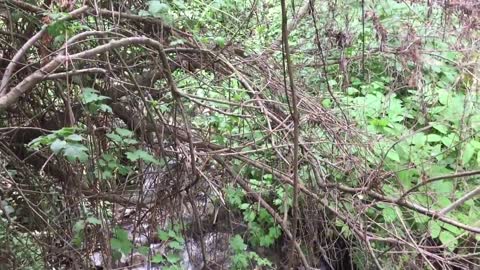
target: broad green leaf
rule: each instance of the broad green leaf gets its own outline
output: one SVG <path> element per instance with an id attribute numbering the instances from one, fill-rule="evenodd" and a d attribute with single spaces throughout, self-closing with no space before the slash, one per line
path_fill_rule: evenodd
<path id="1" fill-rule="evenodd" d="M 74 232 L 78 232 L 84 229 L 85 227 L 85 222 L 84 220 L 80 220 L 78 221 L 74 224 L 73 229 Z"/>
<path id="2" fill-rule="evenodd" d="M 332 103 L 333 103 L 331 99 L 325 98 L 327 99 L 323 99 L 321 103 L 322 103 L 322 106 L 326 108 L 330 108 L 332 107 Z"/>
<path id="3" fill-rule="evenodd" d="M 281 229 L 277 226 L 272 226 L 274 227 L 270 227 L 269 230 L 268 234 L 274 238 L 274 239 L 278 239 L 276 238 L 280 237 L 281 233 Z"/>
<path id="4" fill-rule="evenodd" d="M 469 142 L 470 143 L 465 144 L 463 153 L 462 158 L 462 165 L 464 165 L 464 166 L 468 164 L 474 155 L 476 150 L 473 144 Z"/>
<path id="5" fill-rule="evenodd" d="M 223 48 L 225 45 L 225 38 L 220 36 L 216 37 L 214 39 L 215 44 L 219 46 L 221 48 Z"/>
<path id="6" fill-rule="evenodd" d="M 115 234 L 116 238 L 121 239 L 119 240 L 124 240 L 128 241 L 128 231 L 127 231 L 123 229 L 118 228 L 115 230 Z"/>
<path id="7" fill-rule="evenodd" d="M 397 214 L 394 208 L 388 207 L 387 207 L 382 210 L 382 214 L 385 221 L 389 223 L 395 221 L 397 218 Z"/>
<path id="8" fill-rule="evenodd" d="M 77 128 L 69 127 L 65 127 L 59 130 L 55 131 L 55 134 L 61 137 L 66 137 L 75 133 L 76 129 Z"/>
<path id="9" fill-rule="evenodd" d="M 174 238 L 178 235 L 177 234 L 174 230 L 170 229 L 168 232 L 169 237 Z"/>
<path id="10" fill-rule="evenodd" d="M 157 254 L 153 256 L 151 260 L 154 263 L 159 264 L 164 262 L 165 261 L 164 257 L 160 254 Z"/>
<path id="11" fill-rule="evenodd" d="M 239 207 L 239 209 L 244 210 L 248 208 L 249 208 L 250 204 L 248 203 L 242 203 Z"/>
<path id="12" fill-rule="evenodd" d="M 167 261 L 172 264 L 174 264 L 180 261 L 181 259 L 179 255 L 175 254 L 168 254 L 166 257 Z"/>
<path id="13" fill-rule="evenodd" d="M 398 175 L 398 177 L 403 186 L 407 189 L 411 188 L 413 180 L 418 176 L 418 174 L 417 170 L 413 169 L 407 169 L 409 170 L 404 170 L 399 172 Z"/>
<path id="14" fill-rule="evenodd" d="M 470 125 L 474 130 L 478 132 L 479 130 L 480 132 L 480 114 L 475 114 L 477 115 L 473 115 L 470 119 Z"/>
<path id="15" fill-rule="evenodd" d="M 53 153 L 57 154 L 63 149 L 64 149 L 67 144 L 67 142 L 63 140 L 57 139 L 50 145 L 50 149 L 51 149 Z"/>
<path id="16" fill-rule="evenodd" d="M 360 92 L 359 90 L 353 87 L 348 87 L 347 90 L 347 94 L 352 96 L 355 95 Z"/>
<path id="17" fill-rule="evenodd" d="M 168 5 L 157 0 L 154 0 L 149 2 L 149 7 L 148 11 L 153 15 L 161 15 L 161 14 L 166 12 L 169 10 L 169 6 Z"/>
<path id="18" fill-rule="evenodd" d="M 97 225 L 101 225 L 103 223 L 100 220 L 95 217 L 91 217 L 93 216 L 89 217 L 86 220 L 88 223 Z"/>
<path id="19" fill-rule="evenodd" d="M 427 141 L 430 142 L 437 142 L 441 141 L 442 137 L 436 134 L 431 134 L 427 135 Z"/>
<path id="20" fill-rule="evenodd" d="M 147 17 L 151 15 L 148 11 L 144 10 L 139 10 L 138 15 L 143 17 Z"/>
<path id="21" fill-rule="evenodd" d="M 247 245 L 244 242 L 241 236 L 239 235 L 235 235 L 230 241 L 230 247 L 236 252 L 238 252 L 243 251 L 247 249 Z"/>
<path id="22" fill-rule="evenodd" d="M 123 242 L 118 239 L 114 238 L 113 237 L 110 241 L 111 247 L 116 250 L 121 251 L 124 246 L 123 247 Z"/>
<path id="23" fill-rule="evenodd" d="M 392 160 L 398 162 L 400 162 L 400 157 L 396 151 L 392 149 L 393 150 L 391 150 L 387 153 L 387 157 Z"/>
<path id="24" fill-rule="evenodd" d="M 67 135 L 66 140 L 77 142 L 79 142 L 85 139 L 80 135 L 76 134 L 73 134 L 68 136 Z"/>
<path id="25" fill-rule="evenodd" d="M 126 254 L 130 253 L 133 247 L 133 244 L 129 241 L 120 241 L 117 239 L 112 239 L 111 242 L 112 248 L 118 250 L 124 254 Z"/>
<path id="26" fill-rule="evenodd" d="M 441 139 L 442 143 L 446 146 L 448 147 L 452 147 L 453 145 L 459 141 L 459 139 L 458 135 L 454 134 L 455 133 L 451 133 Z"/>
<path id="27" fill-rule="evenodd" d="M 86 104 L 93 103 L 98 101 L 102 101 L 110 98 L 105 96 L 99 95 L 99 91 L 96 90 L 91 88 L 85 88 L 83 89 L 82 100 L 84 104 Z"/>
<path id="28" fill-rule="evenodd" d="M 133 132 L 127 129 L 120 128 L 116 128 L 115 131 L 118 134 L 122 137 L 131 137 L 133 134 Z"/>
<path id="29" fill-rule="evenodd" d="M 431 123 L 432 127 L 439 132 L 443 134 L 447 134 L 449 129 L 446 125 L 438 123 Z"/>
<path id="30" fill-rule="evenodd" d="M 174 248 L 172 249 L 182 250 L 183 248 L 183 247 L 180 243 L 176 241 L 173 241 L 169 243 L 169 247 Z"/>
<path id="31" fill-rule="evenodd" d="M 138 142 L 138 141 L 134 139 L 130 139 L 126 138 L 128 139 L 123 139 L 123 143 L 130 145 L 137 144 Z"/>
<path id="32" fill-rule="evenodd" d="M 448 93 L 446 90 L 442 89 L 438 89 L 438 93 L 436 94 L 438 94 L 439 102 L 443 105 L 447 105 L 448 103 L 448 101 L 450 97 L 449 91 Z"/>
<path id="33" fill-rule="evenodd" d="M 452 181 L 447 180 L 444 180 L 440 181 L 432 182 L 431 187 L 438 193 L 444 194 L 443 195 L 452 193 L 454 188 Z"/>
<path id="34" fill-rule="evenodd" d="M 122 137 L 114 133 L 110 133 L 106 135 L 108 138 L 115 142 L 120 143 L 122 142 Z"/>
<path id="35" fill-rule="evenodd" d="M 444 166 L 434 165 L 426 171 L 429 177 L 433 177 L 450 174 L 452 173 L 452 171 Z"/>
<path id="36" fill-rule="evenodd" d="M 437 196 L 437 200 L 435 204 L 436 208 L 438 208 L 438 210 L 442 209 L 450 205 L 451 203 L 450 199 L 446 196 L 442 194 L 442 195 Z"/>
<path id="37" fill-rule="evenodd" d="M 414 216 L 415 222 L 421 224 L 427 223 L 430 219 L 429 217 L 419 213 L 417 213 L 415 211 Z"/>
<path id="38" fill-rule="evenodd" d="M 100 104 L 99 106 L 99 110 L 105 112 L 109 113 L 113 113 L 112 109 L 109 105 L 105 104 Z"/>
<path id="39" fill-rule="evenodd" d="M 437 221 L 430 221 L 429 224 L 429 230 L 430 234 L 433 239 L 437 238 L 440 234 L 441 230 L 441 226 L 439 225 Z"/>
<path id="40" fill-rule="evenodd" d="M 77 160 L 77 158 L 80 162 L 84 162 L 88 160 L 88 153 L 87 155 L 88 148 L 80 144 L 76 144 L 70 143 L 65 146 L 64 151 L 64 156 L 66 156 L 68 160 L 73 161 Z"/>
<path id="41" fill-rule="evenodd" d="M 259 245 L 263 247 L 267 247 L 271 246 L 274 242 L 273 236 L 272 238 L 270 235 L 263 235 L 265 236 L 260 236 L 260 238 Z"/>
<path id="42" fill-rule="evenodd" d="M 419 147 L 425 145 L 427 138 L 424 133 L 421 132 L 416 134 L 412 137 L 411 141 L 415 146 Z"/>
<path id="43" fill-rule="evenodd" d="M 453 225 L 442 222 L 442 227 L 446 230 L 447 230 L 453 234 L 457 236 L 461 235 L 464 231 L 464 230 L 457 227 Z"/>
<path id="44" fill-rule="evenodd" d="M 162 230 L 158 230 L 158 232 L 157 233 L 160 239 L 160 240 L 164 241 L 168 241 L 166 240 L 170 239 L 170 237 L 168 233 L 169 232 L 166 232 Z"/>
<path id="45" fill-rule="evenodd" d="M 147 152 L 142 150 L 137 150 L 133 152 L 127 152 L 126 155 L 128 159 L 135 162 L 136 161 L 140 159 L 146 162 L 147 163 L 160 164 L 160 162 Z"/>
<path id="46" fill-rule="evenodd" d="M 442 244 L 446 246 L 450 251 L 452 251 L 456 248 L 458 244 L 458 240 L 456 239 L 454 235 L 447 231 L 443 231 L 439 234 L 439 238 Z"/>
<path id="47" fill-rule="evenodd" d="M 246 211 L 244 214 L 244 220 L 248 222 L 251 222 L 255 220 L 256 215 L 255 211 L 251 210 L 250 211 Z"/>
<path id="48" fill-rule="evenodd" d="M 146 256 L 148 256 L 150 251 L 150 248 L 146 246 L 141 246 L 139 247 L 138 248 L 138 252 L 143 255 Z"/>

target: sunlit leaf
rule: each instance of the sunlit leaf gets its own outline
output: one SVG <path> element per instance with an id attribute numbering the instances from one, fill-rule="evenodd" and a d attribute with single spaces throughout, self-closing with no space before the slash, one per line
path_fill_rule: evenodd
<path id="1" fill-rule="evenodd" d="M 50 149 L 51 149 L 53 153 L 57 154 L 63 149 L 64 149 L 67 144 L 64 140 L 61 140 L 57 139 L 50 145 Z"/>

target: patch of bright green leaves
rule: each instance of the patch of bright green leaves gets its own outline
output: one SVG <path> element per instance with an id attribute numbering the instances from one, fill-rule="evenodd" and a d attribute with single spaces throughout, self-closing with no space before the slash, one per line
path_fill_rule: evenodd
<path id="1" fill-rule="evenodd" d="M 28 145 L 32 150 L 38 150 L 45 146 L 49 146 L 51 150 L 54 154 L 60 154 L 66 157 L 70 162 L 78 161 L 83 163 L 88 160 L 88 148 L 81 142 L 85 140 L 82 136 L 75 133 L 78 129 L 69 127 L 66 127 L 59 130 L 53 132 L 52 134 L 41 136 L 31 141 Z"/>

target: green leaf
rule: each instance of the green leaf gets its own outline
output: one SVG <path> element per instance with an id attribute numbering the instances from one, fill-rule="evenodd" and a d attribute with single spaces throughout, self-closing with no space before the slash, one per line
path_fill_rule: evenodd
<path id="1" fill-rule="evenodd" d="M 441 141 L 442 137 L 436 134 L 431 134 L 427 135 L 427 141 L 430 142 L 437 142 Z"/>
<path id="2" fill-rule="evenodd" d="M 155 0 L 149 2 L 149 7 L 148 11 L 153 15 L 161 15 L 161 14 L 166 12 L 169 10 L 169 6 L 168 5 L 157 0 Z"/>
<path id="3" fill-rule="evenodd" d="M 151 15 L 148 11 L 144 10 L 139 10 L 138 15 L 143 17 L 147 17 Z"/>
<path id="4" fill-rule="evenodd" d="M 178 235 L 177 234 L 174 230 L 170 229 L 168 232 L 169 237 L 174 238 Z"/>
<path id="5" fill-rule="evenodd" d="M 447 180 L 448 181 L 445 181 L 441 180 L 443 181 L 437 181 L 432 183 L 432 187 L 437 193 L 448 194 L 452 193 L 454 191 L 454 187 L 452 182 Z"/>
<path id="6" fill-rule="evenodd" d="M 392 160 L 398 162 L 400 162 L 400 157 L 398 153 L 394 150 L 393 149 L 391 150 L 387 153 L 387 157 Z"/>
<path id="7" fill-rule="evenodd" d="M 88 217 L 86 220 L 88 223 L 97 225 L 101 225 L 103 223 L 100 220 L 95 217 Z"/>
<path id="8" fill-rule="evenodd" d="M 461 235 L 464 231 L 463 229 L 459 229 L 459 228 L 453 225 L 442 222 L 442 227 L 446 230 L 447 230 L 456 236 L 457 236 Z"/>
<path id="9" fill-rule="evenodd" d="M 112 133 L 110 133 L 106 135 L 108 138 L 115 142 L 120 143 L 122 142 L 122 137 L 119 136 L 119 135 Z"/>
<path id="10" fill-rule="evenodd" d="M 407 169 L 409 170 L 404 170 L 399 172 L 398 175 L 398 177 L 403 186 L 407 189 L 411 188 L 413 179 L 418 176 L 418 174 L 417 170 L 413 169 Z"/>
<path id="11" fill-rule="evenodd" d="M 109 113 L 113 113 L 112 109 L 109 105 L 105 104 L 100 104 L 99 106 L 99 110 L 105 112 Z"/>
<path id="12" fill-rule="evenodd" d="M 480 114 L 475 114 L 477 115 L 473 115 L 470 119 L 470 125 L 474 130 L 478 132 L 479 130 L 480 132 Z"/>
<path id="13" fill-rule="evenodd" d="M 450 199 L 445 196 L 437 196 L 437 201 L 436 201 L 434 206 L 439 210 L 444 208 L 450 205 L 451 205 L 451 203 Z"/>
<path id="14" fill-rule="evenodd" d="M 180 261 L 181 259 L 179 255 L 175 254 L 168 254 L 166 257 L 167 261 L 170 263 L 174 264 Z"/>
<path id="15" fill-rule="evenodd" d="M 251 210 L 250 211 L 246 211 L 244 214 L 244 220 L 248 222 L 251 222 L 255 220 L 256 215 L 255 211 Z"/>
<path id="16" fill-rule="evenodd" d="M 83 88 L 82 99 L 83 103 L 85 104 L 94 103 L 98 101 L 102 101 L 110 98 L 105 96 L 99 95 L 99 91 L 96 90 L 91 88 Z"/>
<path id="17" fill-rule="evenodd" d="M 271 236 L 267 235 L 263 235 L 265 236 L 260 236 L 260 238 L 259 245 L 263 247 L 267 247 L 271 246 L 274 242 L 274 240 Z"/>
<path id="18" fill-rule="evenodd" d="M 88 148 L 80 144 L 75 144 L 71 143 L 73 144 L 67 144 L 67 145 L 64 149 L 64 156 L 66 156 L 68 160 L 73 161 L 78 160 L 83 163 L 84 162 L 88 160 L 88 153 L 87 155 Z"/>
<path id="19" fill-rule="evenodd" d="M 422 224 L 427 223 L 430 219 L 429 217 L 419 213 L 415 212 L 414 213 L 414 218 L 416 223 Z"/>
<path id="20" fill-rule="evenodd" d="M 123 139 L 123 143 L 130 145 L 137 144 L 138 142 L 137 140 L 133 139 Z"/>
<path id="21" fill-rule="evenodd" d="M 160 239 L 160 240 L 165 241 L 166 241 L 170 238 L 167 232 L 166 232 L 162 230 L 158 230 L 158 232 L 157 233 Z"/>
<path id="22" fill-rule="evenodd" d="M 359 90 L 353 87 L 348 87 L 347 90 L 347 94 L 352 96 L 360 92 Z"/>
<path id="23" fill-rule="evenodd" d="M 160 164 L 160 162 L 147 152 L 142 150 L 137 150 L 133 152 L 127 152 L 126 155 L 128 159 L 135 162 L 136 161 L 140 159 L 146 162 L 147 163 Z"/>
<path id="24" fill-rule="evenodd" d="M 149 254 L 150 248 L 146 246 L 141 246 L 139 247 L 138 248 L 138 252 L 143 255 L 146 256 L 150 255 Z"/>
<path id="25" fill-rule="evenodd" d="M 120 128 L 116 128 L 115 131 L 118 134 L 122 137 L 129 137 L 133 136 L 133 132 L 127 129 Z"/>
<path id="26" fill-rule="evenodd" d="M 249 203 L 242 203 L 239 207 L 239 209 L 244 210 L 248 209 L 250 205 Z"/>
<path id="27" fill-rule="evenodd" d="M 442 105 L 447 105 L 448 103 L 448 101 L 450 97 L 449 91 L 448 93 L 447 91 L 443 89 L 439 89 L 438 91 L 438 95 L 439 101 Z"/>
<path id="28" fill-rule="evenodd" d="M 322 102 L 321 102 L 323 107 L 327 108 L 331 108 L 333 103 L 331 99 L 325 98 L 327 99 L 322 100 Z"/>
<path id="29" fill-rule="evenodd" d="M 85 228 L 85 222 L 84 220 L 80 220 L 76 222 L 73 227 L 73 231 L 78 233 L 79 232 Z"/>
<path id="30" fill-rule="evenodd" d="M 157 254 L 153 256 L 151 260 L 154 263 L 159 264 L 164 262 L 165 261 L 164 257 L 160 254 Z"/>
<path id="31" fill-rule="evenodd" d="M 446 125 L 437 123 L 431 123 L 432 127 L 439 132 L 443 134 L 447 134 L 449 130 L 449 129 Z"/>
<path id="32" fill-rule="evenodd" d="M 469 142 L 465 145 L 462 157 L 462 165 L 464 165 L 464 166 L 468 164 L 474 155 L 475 153 L 475 148 L 473 144 Z"/>
<path id="33" fill-rule="evenodd" d="M 415 146 L 419 147 L 425 145 L 427 138 L 424 133 L 421 132 L 416 134 L 412 137 L 412 142 Z"/>
<path id="34" fill-rule="evenodd" d="M 126 254 L 130 253 L 133 247 L 133 244 L 129 241 L 123 241 L 116 238 L 112 238 L 110 241 L 110 242 L 112 249 L 118 250 L 124 254 Z"/>
<path id="35" fill-rule="evenodd" d="M 241 236 L 239 235 L 235 235 L 230 241 L 230 247 L 236 252 L 244 251 L 247 249 L 247 245 L 244 242 Z"/>
<path id="36" fill-rule="evenodd" d="M 454 134 L 455 133 L 451 133 L 444 137 L 442 137 L 442 142 L 445 146 L 450 147 L 452 146 L 459 141 L 459 139 L 458 135 Z"/>
<path id="37" fill-rule="evenodd" d="M 435 221 L 430 221 L 429 224 L 429 231 L 432 238 L 435 239 L 440 235 L 441 230 L 442 230 L 440 225 Z"/>
<path id="38" fill-rule="evenodd" d="M 119 240 L 124 240 L 128 241 L 128 231 L 125 230 L 120 228 L 116 228 L 115 230 L 115 234 L 116 238 L 121 239 Z"/>
<path id="39" fill-rule="evenodd" d="M 443 245 L 444 245 L 451 251 L 452 251 L 456 248 L 458 244 L 458 240 L 456 239 L 454 235 L 447 231 L 442 231 L 439 235 L 439 239 Z"/>
<path id="40" fill-rule="evenodd" d="M 180 243 L 176 241 L 173 241 L 169 243 L 169 247 L 174 248 L 172 249 L 182 250 L 183 248 L 183 247 Z"/>
<path id="41" fill-rule="evenodd" d="M 214 40 L 215 44 L 222 48 L 225 46 L 225 38 L 223 37 L 217 36 L 219 37 L 215 37 Z"/>
<path id="42" fill-rule="evenodd" d="M 50 145 L 50 149 L 51 149 L 53 153 L 57 154 L 63 149 L 64 149 L 67 144 L 67 142 L 63 140 L 57 139 Z"/>
<path id="43" fill-rule="evenodd" d="M 70 135 L 74 134 L 74 133 L 76 130 L 76 128 L 70 127 L 65 127 L 59 130 L 55 131 L 56 132 L 54 133 L 60 137 L 66 137 Z"/>
<path id="44" fill-rule="evenodd" d="M 397 214 L 394 208 L 388 207 L 387 207 L 383 209 L 382 212 L 384 220 L 389 223 L 395 221 L 397 218 Z"/>
<path id="45" fill-rule="evenodd" d="M 76 134 L 73 134 L 68 136 L 67 135 L 66 140 L 70 141 L 79 142 L 85 139 L 80 135 Z"/>
<path id="46" fill-rule="evenodd" d="M 274 238 L 274 239 L 278 239 L 276 238 L 280 237 L 281 233 L 281 229 L 277 226 L 272 226 L 274 227 L 270 227 L 269 230 L 268 234 Z"/>

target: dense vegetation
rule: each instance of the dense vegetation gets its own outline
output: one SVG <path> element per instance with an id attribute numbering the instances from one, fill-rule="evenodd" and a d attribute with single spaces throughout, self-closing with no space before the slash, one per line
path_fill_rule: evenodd
<path id="1" fill-rule="evenodd" d="M 119 269 L 302 269 L 475 269 L 479 267 L 480 215 L 480 95 L 480 5 L 474 0 L 443 1 L 347 0 L 340 1 L 202 0 L 1 0 L 0 5 L 0 269 Z"/>

